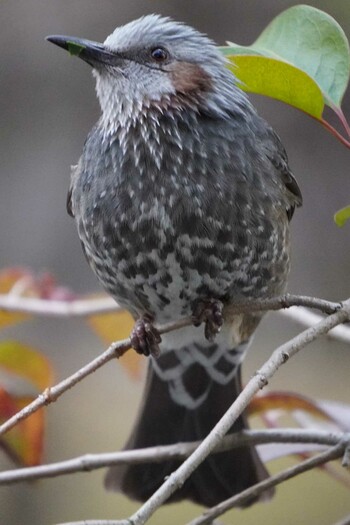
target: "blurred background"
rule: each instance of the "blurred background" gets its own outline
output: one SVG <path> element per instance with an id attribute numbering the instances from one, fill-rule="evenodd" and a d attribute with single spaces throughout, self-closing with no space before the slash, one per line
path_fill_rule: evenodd
<path id="1" fill-rule="evenodd" d="M 44 41 L 47 34 L 68 34 L 101 41 L 118 26 L 142 15 L 154 12 L 170 16 L 194 26 L 221 44 L 228 40 L 243 44 L 251 43 L 275 15 L 298 2 L 282 0 L 105 0 L 2 0 L 0 7 L 0 150 L 1 162 L 0 185 L 0 267 L 24 266 L 36 272 L 51 271 L 62 284 L 81 294 L 101 290 L 82 254 L 74 223 L 66 213 L 65 203 L 71 165 L 78 161 L 86 135 L 100 114 L 90 71 L 87 65 Z M 289 291 L 337 300 L 350 296 L 350 225 L 340 230 L 332 220 L 333 212 L 350 202 L 349 151 L 312 119 L 276 101 L 253 97 L 260 112 L 277 130 L 288 152 L 291 165 L 304 195 L 304 207 L 296 212 L 292 227 L 293 263 Z M 45 461 L 52 462 L 89 452 L 113 451 L 121 447 L 130 430 L 142 392 L 142 383 L 130 380 L 117 363 L 110 363 L 47 409 L 47 439 Z M 103 472 L 99 471 L 0 489 L 0 523 L 38 525 L 95 518 L 108 519 L 125 517 L 138 507 L 122 496 L 104 492 L 102 483 Z M 222 519 L 223 523 L 255 524 L 259 523 L 324 525 L 334 523 L 350 511 L 349 491 L 320 470 L 281 486 L 272 502 L 244 511 L 233 511 Z M 292 390 L 319 398 L 349 402 L 350 352 L 346 346 L 326 338 L 309 347 L 284 367 L 268 386 L 272 390 Z M 5 336 L 18 339 L 42 350 L 53 362 L 58 380 L 71 373 L 103 350 L 105 345 L 87 329 L 83 321 L 39 319 L 6 331 Z M 295 334 L 301 328 L 277 314 L 269 314 L 260 327 L 244 369 L 246 380 L 278 344 Z M 188 503 L 163 508 L 151 519 L 150 524 L 183 525 L 201 511 Z M 308 1 L 308 3 L 326 11 L 339 21 L 349 38 L 350 32 L 350 3 L 345 0 Z M 350 118 L 350 92 L 344 98 L 344 113 Z M 12 466 L 6 458 L 0 457 L 1 468 Z M 286 459 L 279 467 L 291 464 Z"/>

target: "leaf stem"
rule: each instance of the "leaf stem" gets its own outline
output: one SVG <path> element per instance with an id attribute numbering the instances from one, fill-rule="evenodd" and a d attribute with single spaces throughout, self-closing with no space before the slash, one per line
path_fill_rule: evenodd
<path id="1" fill-rule="evenodd" d="M 320 119 L 313 117 L 314 118 L 319 122 L 330 132 L 344 145 L 348 148 L 350 149 L 350 141 L 348 140 L 332 126 L 329 122 L 322 118 Z M 343 125 L 346 125 L 344 124 L 346 121 L 344 116 L 344 121 L 342 120 Z M 347 131 L 349 131 L 349 137 L 350 135 L 350 129 L 346 128 Z M 337 114 L 340 119 L 340 116 L 337 112 Z"/>
<path id="2" fill-rule="evenodd" d="M 350 137 L 350 127 L 343 112 L 341 108 L 336 106 L 332 106 L 332 108 L 335 113 L 338 117 L 344 128 L 348 136 Z"/>

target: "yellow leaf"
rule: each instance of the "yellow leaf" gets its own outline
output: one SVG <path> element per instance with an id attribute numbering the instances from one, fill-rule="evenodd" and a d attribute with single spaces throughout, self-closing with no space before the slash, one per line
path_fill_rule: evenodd
<path id="1" fill-rule="evenodd" d="M 13 374 L 20 376 L 34 384 L 38 389 L 42 390 L 52 384 L 53 380 L 53 370 L 51 365 L 46 357 L 35 349 L 15 341 L 4 341 L 0 343 L 0 367 Z"/>
<path id="2" fill-rule="evenodd" d="M 89 319 L 89 323 L 98 336 L 108 344 L 129 337 L 129 336 L 134 324 L 134 320 L 128 312 L 124 311 L 110 313 L 92 316 Z M 141 356 L 131 349 L 122 356 L 119 361 L 129 374 L 129 375 L 135 379 L 140 379 L 144 361 Z"/>

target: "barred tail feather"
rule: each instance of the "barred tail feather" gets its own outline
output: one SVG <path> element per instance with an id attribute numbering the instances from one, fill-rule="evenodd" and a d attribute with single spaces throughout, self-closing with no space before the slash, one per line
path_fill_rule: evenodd
<path id="1" fill-rule="evenodd" d="M 148 373 L 144 401 L 137 422 L 124 449 L 132 449 L 188 441 L 203 440 L 241 391 L 241 382 L 240 365 L 226 384 L 220 384 L 208 379 L 207 370 L 200 364 L 196 363 L 186 370 L 187 377 L 184 385 L 198 398 L 206 392 L 205 401 L 194 408 L 189 408 L 178 403 L 172 394 L 167 381 L 161 380 L 150 363 Z M 204 506 L 212 506 L 266 478 L 268 474 L 254 448 L 245 446 L 225 452 L 213 454 L 206 459 L 176 493 L 171 498 L 169 502 L 187 499 Z M 165 478 L 179 466 L 180 462 L 175 460 L 159 463 L 151 463 L 129 466 L 114 466 L 109 469 L 104 483 L 108 489 L 121 491 L 133 499 L 145 502 L 163 482 Z M 233 433 L 248 427 L 244 413 L 235 423 L 229 432 Z M 272 495 L 271 491 L 262 495 L 259 499 L 267 499 Z M 171 355 L 167 354 L 162 356 L 163 361 L 172 359 Z M 256 497 L 247 504 L 255 502 Z"/>

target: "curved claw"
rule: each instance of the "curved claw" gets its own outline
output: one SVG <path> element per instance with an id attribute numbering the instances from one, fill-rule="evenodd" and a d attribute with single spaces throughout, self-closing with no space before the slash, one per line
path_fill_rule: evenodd
<path id="1" fill-rule="evenodd" d="M 204 331 L 206 339 L 210 341 L 214 341 L 215 337 L 220 331 L 224 321 L 223 316 L 223 304 L 220 300 L 212 299 L 208 299 L 204 300 L 200 300 L 194 305 L 193 310 L 193 325 L 198 326 L 203 322 L 205 323 L 205 327 Z"/>
<path id="2" fill-rule="evenodd" d="M 160 356 L 160 349 L 159 344 L 161 341 L 161 337 L 158 331 L 154 326 L 150 317 L 144 316 L 137 320 L 135 324 L 131 333 L 131 343 L 133 349 L 138 353 L 147 356 L 151 355 L 156 358 Z"/>

